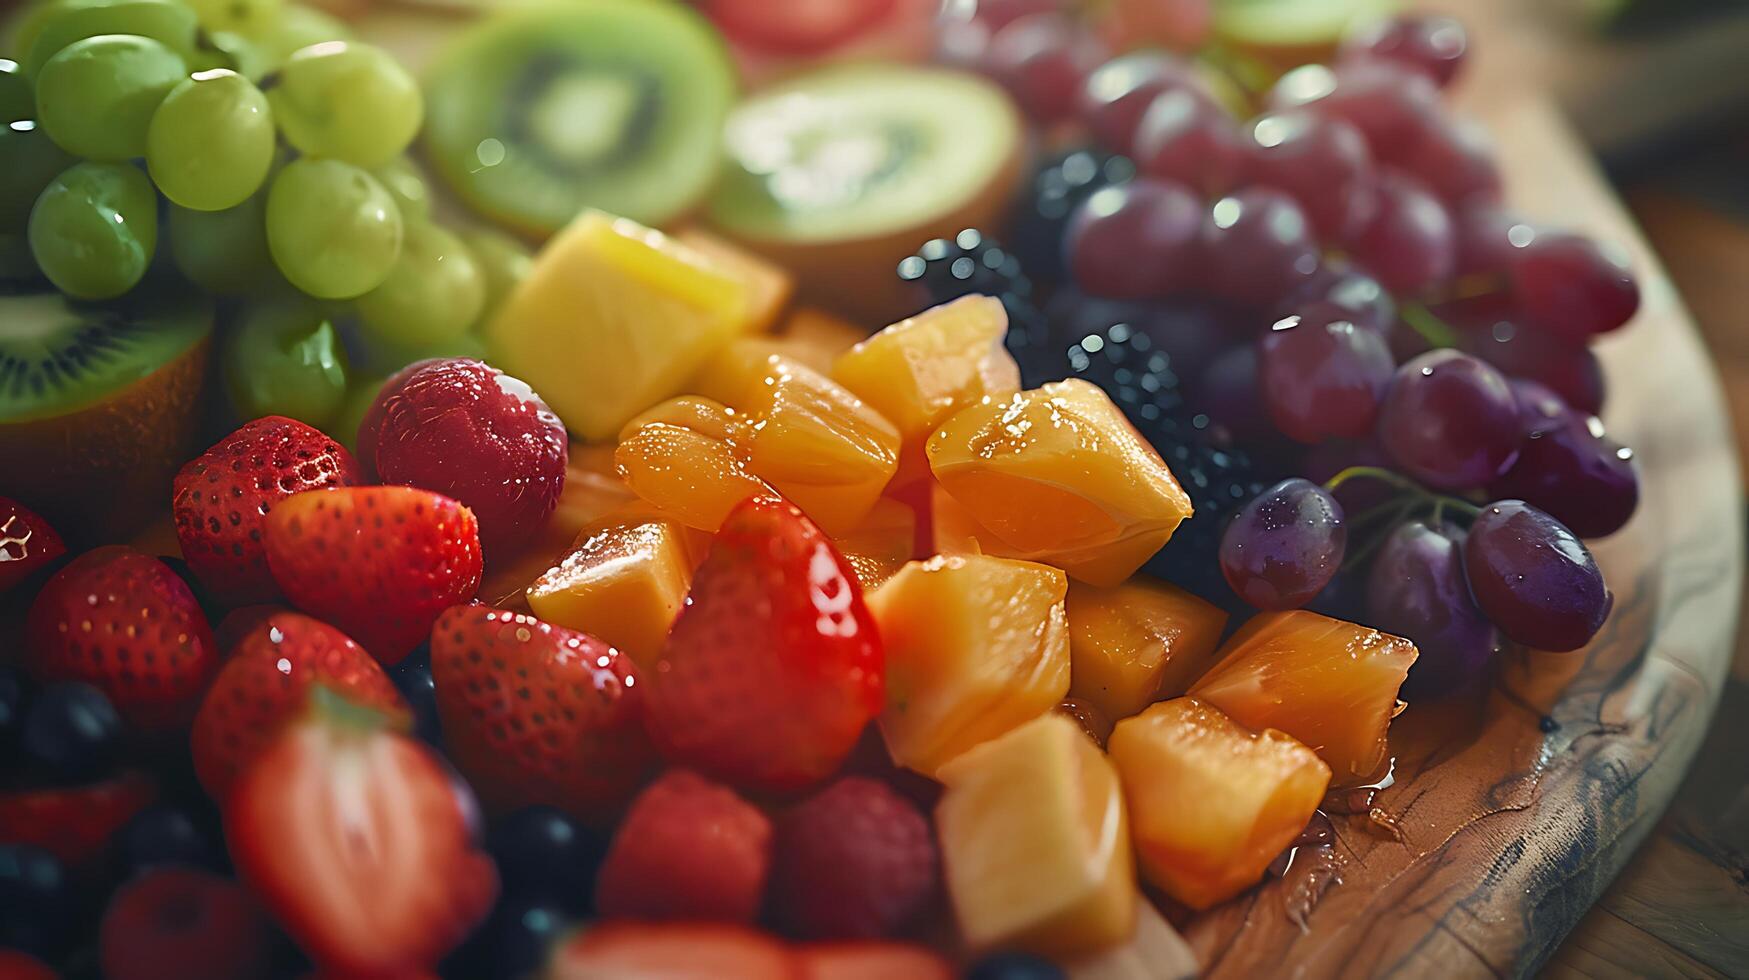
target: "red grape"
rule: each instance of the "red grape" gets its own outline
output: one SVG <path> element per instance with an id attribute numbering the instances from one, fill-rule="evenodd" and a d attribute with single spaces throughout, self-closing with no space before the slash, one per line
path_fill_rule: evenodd
<path id="1" fill-rule="evenodd" d="M 1031 117 L 1042 122 L 1053 123 L 1073 115 L 1085 78 L 1109 57 L 1104 42 L 1069 17 L 1056 13 L 1036 13 L 1018 17 L 995 31 L 990 40 L 985 59 L 986 69 L 1009 90 Z"/>
<path id="2" fill-rule="evenodd" d="M 1358 129 L 1345 121 L 1304 111 L 1290 111 L 1259 117 L 1246 130 L 1251 143 L 1247 148 L 1249 181 L 1287 192 L 1301 204 L 1318 235 L 1326 241 L 1342 241 L 1360 232 L 1372 218 L 1377 204 L 1373 183 L 1374 171 L 1372 155 Z"/>
<path id="3" fill-rule="evenodd" d="M 1393 164 L 1411 173 L 1448 204 L 1455 205 L 1476 202 L 1498 203 L 1502 194 L 1502 178 L 1494 157 L 1493 141 L 1484 127 L 1472 119 L 1439 113 L 1433 114 L 1418 138 L 1397 153 L 1383 155 Z"/>
<path id="4" fill-rule="evenodd" d="M 1194 284 L 1197 241 L 1202 217 L 1201 201 L 1181 185 L 1141 177 L 1128 183 L 1100 189 L 1083 202 L 1070 221 L 1064 246 L 1075 281 L 1088 293 L 1120 299 L 1143 299 L 1161 297 Z"/>
<path id="5" fill-rule="evenodd" d="M 1319 594 L 1340 568 L 1345 551 L 1347 531 L 1341 506 L 1322 488 L 1300 477 L 1281 481 L 1243 506 L 1223 532 L 1219 548 L 1219 559 L 1225 579 L 1238 596 L 1257 609 L 1276 610 L 1300 608 Z"/>
<path id="6" fill-rule="evenodd" d="M 1432 312 L 1461 331 L 1463 348 L 1489 362 L 1508 375 L 1535 381 L 1551 389 L 1573 408 L 1591 415 L 1602 411 L 1606 394 L 1604 374 L 1595 355 L 1588 347 L 1569 345 L 1527 321 L 1523 314 L 1510 306 L 1510 296 L 1497 294 L 1439 305 Z"/>
<path id="7" fill-rule="evenodd" d="M 1202 223 L 1200 238 L 1200 258 L 1205 275 L 1204 289 L 1215 296 L 1254 308 L 1271 309 L 1284 297 L 1301 290 L 1319 269 L 1321 257 L 1302 208 L 1284 192 L 1253 186 L 1214 203 Z"/>
<path id="8" fill-rule="evenodd" d="M 1284 74 L 1269 93 L 1267 103 L 1274 112 L 1301 107 L 1352 123 L 1362 132 L 1375 156 L 1384 156 L 1418 138 L 1440 106 L 1438 88 L 1423 75 L 1377 60 L 1342 64 L 1333 69 L 1320 65 L 1306 65 Z"/>
<path id="9" fill-rule="evenodd" d="M 1590 641 L 1606 619 L 1613 601 L 1593 556 L 1572 531 L 1538 508 L 1519 500 L 1504 500 L 1487 505 L 1471 526 L 1464 548 L 1465 573 L 1478 606 L 1509 639 L 1535 649 L 1559 652 L 1576 649 Z"/>
<path id="10" fill-rule="evenodd" d="M 1504 472 L 1515 461 L 1522 438 L 1516 403 L 1505 376 L 1482 360 L 1450 348 L 1425 352 L 1399 368 L 1383 404 L 1379 421 L 1379 436 L 1385 449 L 1408 475 L 1438 490 L 1464 490 L 1484 485 Z"/>
<path id="11" fill-rule="evenodd" d="M 1638 507 L 1639 483 L 1632 452 L 1608 437 L 1599 419 L 1581 413 L 1565 412 L 1539 426 L 1524 441 L 1519 458 L 1505 474 L 1488 485 L 1488 492 L 1495 497 L 1521 499 L 1546 511 L 1582 538 L 1604 537 L 1622 528 Z"/>
<path id="12" fill-rule="evenodd" d="M 1452 214 L 1456 236 L 1456 277 L 1504 274 L 1510 266 L 1515 248 L 1533 237 L 1535 233 L 1514 214 L 1489 202 L 1473 200 L 1457 208 Z"/>
<path id="13" fill-rule="evenodd" d="M 1377 183 L 1377 210 L 1371 222 L 1352 243 L 1356 257 L 1388 288 L 1399 295 L 1418 293 L 1451 279 L 1456 263 L 1456 233 L 1449 213 L 1441 202 L 1416 181 L 1400 172 L 1386 171 Z"/>
<path id="14" fill-rule="evenodd" d="M 1352 323 L 1340 310 L 1326 303 L 1311 303 L 1300 314 L 1277 321 L 1259 344 L 1259 386 L 1266 408 L 1279 431 L 1296 441 L 1313 444 L 1332 438 L 1361 438 L 1371 431 L 1396 365 L 1383 335 Z"/>
<path id="15" fill-rule="evenodd" d="M 1194 408 L 1206 414 L 1218 428 L 1218 443 L 1245 443 L 1251 449 L 1274 433 L 1273 427 L 1264 412 L 1259 387 L 1258 360 L 1255 345 L 1243 344 L 1231 348 L 1213 359 L 1204 370 L 1194 390 Z"/>
<path id="16" fill-rule="evenodd" d="M 1367 582 L 1367 623 L 1383 631 L 1412 638 L 1420 652 L 1403 688 L 1409 695 L 1434 697 L 1472 687 L 1488 667 L 1500 644 L 1495 628 L 1477 609 L 1465 577 L 1461 554 L 1466 534 L 1450 525 L 1411 521 L 1398 526 L 1385 540 L 1375 557 Z"/>
<path id="17" fill-rule="evenodd" d="M 1397 322 L 1397 309 L 1392 297 L 1377 280 L 1362 270 L 1338 260 L 1327 260 L 1304 288 L 1278 306 L 1275 318 L 1292 315 L 1302 303 L 1317 301 L 1326 302 L 1341 310 L 1352 323 L 1388 336 Z"/>
<path id="18" fill-rule="evenodd" d="M 1624 259 L 1585 237 L 1567 233 L 1538 234 L 1515 253 L 1511 269 L 1514 293 L 1519 303 L 1532 318 L 1570 343 L 1582 344 L 1595 335 L 1612 331 L 1626 324 L 1639 309 L 1640 287 Z"/>
<path id="19" fill-rule="evenodd" d="M 1510 378 L 1509 383 L 1512 390 L 1523 433 L 1528 438 L 1554 427 L 1570 414 L 1570 409 L 1562 399 L 1552 390 L 1538 382 L 1521 378 Z"/>
<path id="20" fill-rule="evenodd" d="M 1462 24 L 1454 18 L 1431 14 L 1402 14 L 1365 25 L 1343 40 L 1339 54 L 1343 61 L 1371 59 L 1387 61 L 1419 72 L 1441 87 L 1449 85 L 1460 69 L 1468 52 L 1468 35 Z"/>
<path id="21" fill-rule="evenodd" d="M 948 0 L 943 6 L 942 19 L 967 19 L 976 20 L 987 25 L 993 30 L 997 30 L 1022 17 L 1042 13 L 1061 13 L 1064 7 L 1062 0 Z"/>
<path id="22" fill-rule="evenodd" d="M 1245 145 L 1237 124 L 1226 110 L 1196 90 L 1178 87 L 1158 94 L 1148 105 L 1134 131 L 1131 147 L 1138 169 L 1151 176 L 1176 180 L 1212 198 L 1240 184 L 1245 161 Z"/>
<path id="23" fill-rule="evenodd" d="M 1134 137 L 1141 119 L 1151 102 L 1163 92 L 1183 89 L 1208 97 L 1205 85 L 1192 66 L 1183 59 L 1163 52 L 1143 50 L 1122 55 L 1107 62 L 1088 76 L 1080 96 L 1080 118 L 1085 121 L 1100 144 L 1109 150 L 1127 154 L 1132 152 Z"/>

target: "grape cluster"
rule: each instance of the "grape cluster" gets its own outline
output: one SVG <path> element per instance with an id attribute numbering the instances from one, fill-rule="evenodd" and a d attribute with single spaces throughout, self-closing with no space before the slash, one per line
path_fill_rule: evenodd
<path id="1" fill-rule="evenodd" d="M 0 191 L 0 280 L 44 279 L 75 300 L 105 300 L 126 294 L 149 277 L 175 274 L 216 295 L 290 298 L 236 317 L 237 331 L 224 345 L 225 376 L 238 414 L 280 413 L 325 426 L 339 415 L 351 366 L 333 315 L 343 310 L 354 344 L 386 371 L 418 353 L 462 345 L 486 312 L 495 279 L 511 276 L 527 253 L 494 237 L 481 246 L 434 222 L 420 174 L 405 156 L 423 121 L 423 99 L 417 81 L 386 51 L 351 39 L 344 25 L 310 8 L 278 0 L 113 0 L 103 3 L 54 0 L 26 19 L 14 38 L 17 60 L 0 60 L 0 153 L 8 162 Z"/>

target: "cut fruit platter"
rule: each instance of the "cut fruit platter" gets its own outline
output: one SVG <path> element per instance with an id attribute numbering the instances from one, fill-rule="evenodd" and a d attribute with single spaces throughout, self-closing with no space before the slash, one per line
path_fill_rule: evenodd
<path id="1" fill-rule="evenodd" d="M 38 0 L 0 27 L 0 688 L 0 978 L 1098 978 L 1533 973 L 1629 855 L 1677 785 L 1719 692 L 1741 584 L 1739 485 L 1712 371 L 1671 289 L 1552 111 L 1533 95 L 1468 108 L 1461 93 L 1486 34 L 1382 0 L 533 0 L 517 3 L 248 0 Z"/>

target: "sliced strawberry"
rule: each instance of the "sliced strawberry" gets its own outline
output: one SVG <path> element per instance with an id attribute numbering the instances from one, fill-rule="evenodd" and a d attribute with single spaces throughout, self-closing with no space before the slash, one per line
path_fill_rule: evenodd
<path id="1" fill-rule="evenodd" d="M 112 837 L 137 814 L 157 800 L 157 787 L 151 779 L 141 773 L 128 773 L 99 783 L 79 787 L 29 789 L 0 793 L 0 841 L 34 845 L 55 855 L 64 865 L 87 868 L 102 860 Z"/>
<path id="2" fill-rule="evenodd" d="M 851 751 L 864 727 L 883 707 L 884 652 L 855 576 L 821 530 L 791 503 L 771 498 L 751 498 L 732 510 L 695 576 L 689 598 L 654 669 L 647 672 L 646 715 L 652 738 L 670 759 L 743 787 L 780 790 L 806 786 L 832 773 Z"/>
<path id="3" fill-rule="evenodd" d="M 74 560 L 49 580 L 35 600 L 27 619 L 27 665 L 40 679 L 81 681 L 103 690 L 126 721 L 149 732 L 185 726 L 218 664 L 216 646 L 206 619 L 188 585 L 161 561 L 124 546 L 101 547 Z"/>
<path id="4" fill-rule="evenodd" d="M 0 949 L 0 980 L 58 980 L 58 974 L 41 961 L 30 955 L 21 951 L 12 949 Z"/>
<path id="5" fill-rule="evenodd" d="M 215 799 L 223 799 L 237 773 L 273 740 L 282 726 L 303 713 L 309 691 L 317 684 L 359 704 L 382 711 L 393 723 L 404 728 L 412 720 L 407 704 L 379 664 L 362 648 L 334 627 L 295 612 L 280 611 L 261 616 L 238 640 L 200 705 L 191 730 L 192 759 L 202 784 Z"/>
<path id="6" fill-rule="evenodd" d="M 841 779 L 784 814 L 778 824 L 772 883 L 772 907 L 788 932 L 807 938 L 876 938 L 888 936 L 914 917 L 937 890 L 937 854 L 931 826 L 916 805 L 879 780 L 854 776 Z"/>
<path id="7" fill-rule="evenodd" d="M 54 529 L 46 520 L 17 502 L 0 496 L 0 594 L 10 590 L 66 552 L 65 544 Z"/>
<path id="8" fill-rule="evenodd" d="M 248 980 L 265 975 L 270 966 L 272 928 L 252 895 L 234 881 L 207 872 L 166 865 L 149 870 L 117 890 L 104 913 L 99 930 L 99 954 L 105 980 Z"/>
<path id="9" fill-rule="evenodd" d="M 596 880 L 596 906 L 603 915 L 651 919 L 751 922 L 761 905 L 771 859 L 771 824 L 764 814 L 729 789 L 685 770 L 673 770 L 649 786 L 634 802 L 615 834 Z"/>
<path id="10" fill-rule="evenodd" d="M 850 40 L 890 16 L 896 4 L 894 0 L 706 0 L 703 6 L 706 13 L 730 38 L 749 47 L 768 52 L 801 55 L 817 54 Z"/>
<path id="11" fill-rule="evenodd" d="M 899 943 L 873 942 L 848 942 L 804 945 L 796 948 L 795 955 L 799 968 L 799 980 L 889 980 L 894 977 L 909 980 L 952 980 L 955 974 L 951 964 L 937 952 L 921 946 Z"/>
<path id="12" fill-rule="evenodd" d="M 656 757 L 643 727 L 642 694 L 631 659 L 594 637 L 521 614 L 478 606 L 455 606 L 442 615 L 432 632 L 431 667 L 447 750 L 491 810 L 502 811 L 544 803 L 603 824 L 622 808 L 652 770 Z"/>
<path id="13" fill-rule="evenodd" d="M 340 975 L 398 976 L 432 966 L 486 916 L 499 891 L 494 863 L 476 847 L 476 815 L 470 793 L 421 742 L 388 729 L 384 717 L 317 688 L 306 716 L 288 727 L 238 776 L 224 807 L 225 834 L 237 869 L 280 923 L 317 964 Z"/>
<path id="14" fill-rule="evenodd" d="M 767 934 L 740 926 L 696 923 L 657 924 L 633 922 L 608 922 L 578 932 L 554 952 L 546 976 L 551 980 L 650 980 L 654 978 L 710 978 L 714 980 L 793 980 L 798 977 L 797 965 L 785 946 Z"/>
<path id="15" fill-rule="evenodd" d="M 300 491 L 361 483 L 361 472 L 352 455 L 331 437 L 301 422 L 276 415 L 249 421 L 182 468 L 175 479 L 172 509 L 178 542 L 186 562 L 216 599 L 228 605 L 264 602 L 280 595 L 262 549 L 263 520 L 275 504 Z"/>
<path id="16" fill-rule="evenodd" d="M 265 521 L 265 549 L 275 579 L 294 605 L 341 628 L 386 666 L 395 663 L 428 637 L 435 619 L 449 606 L 468 601 L 477 593 L 482 573 L 482 556 L 476 521 L 469 509 L 441 494 L 409 487 L 349 487 L 298 494 L 276 505 Z"/>

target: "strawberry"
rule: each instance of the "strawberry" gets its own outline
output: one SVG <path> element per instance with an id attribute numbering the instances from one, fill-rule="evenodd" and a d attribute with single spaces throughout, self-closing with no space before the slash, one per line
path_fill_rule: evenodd
<path id="1" fill-rule="evenodd" d="M 773 790 L 800 788 L 824 778 L 839 766 L 883 703 L 884 652 L 855 576 L 821 530 L 793 504 L 767 497 L 745 500 L 730 513 L 693 580 L 690 595 L 653 670 L 647 671 L 646 716 L 651 736 L 669 759 L 743 787 Z"/>
<path id="2" fill-rule="evenodd" d="M 502 811 L 543 803 L 604 823 L 625 804 L 651 770 L 655 755 L 643 727 L 641 688 L 631 659 L 594 637 L 521 614 L 479 606 L 455 606 L 440 616 L 431 636 L 431 667 L 446 746 L 456 765 L 466 774 L 489 808 Z"/>
<path id="3" fill-rule="evenodd" d="M 467 508 L 447 497 L 417 488 L 397 487 L 351 487 L 301 493 L 280 502 L 265 521 L 265 547 L 274 578 L 294 605 L 343 629 L 384 665 L 393 665 L 429 636 L 434 621 L 447 607 L 470 600 L 478 590 L 482 574 L 482 556 L 475 518 Z"/>
<path id="4" fill-rule="evenodd" d="M 267 601 L 280 595 L 262 549 L 262 521 L 275 504 L 299 491 L 361 483 L 360 469 L 351 454 L 333 439 L 304 423 L 276 415 L 249 421 L 183 467 L 175 478 L 172 508 L 177 538 L 185 561 L 216 599 L 229 606 Z"/>
<path id="5" fill-rule="evenodd" d="M 411 714 L 400 694 L 380 665 L 346 635 L 322 622 L 294 612 L 280 610 L 261 617 L 239 638 L 200 705 L 191 730 L 192 757 L 200 782 L 214 798 L 222 800 L 236 774 L 270 742 L 284 724 L 302 713 L 311 686 L 320 685 L 350 700 L 378 710 L 402 728 L 411 723 Z"/>
<path id="6" fill-rule="evenodd" d="M 10 590 L 66 552 L 66 547 L 57 532 L 41 517 L 10 498 L 0 497 L 0 594 Z"/>
<path id="7" fill-rule="evenodd" d="M 489 912 L 499 889 L 493 861 L 476 847 L 477 814 L 470 793 L 423 743 L 388 729 L 385 717 L 318 687 L 311 692 L 309 712 L 286 728 L 239 774 L 223 807 L 224 831 L 236 868 L 277 920 L 319 966 L 343 976 L 400 976 L 433 966 Z"/>
<path id="8" fill-rule="evenodd" d="M 27 618 L 27 667 L 43 680 L 78 680 L 103 690 L 126 721 L 146 731 L 161 731 L 185 726 L 218 664 L 216 646 L 206 619 L 188 585 L 162 562 L 125 546 L 107 546 L 75 559 L 49 580 L 35 600 Z"/>
<path id="9" fill-rule="evenodd" d="M 40 960 L 20 950 L 0 948 L 0 980 L 58 980 L 59 975 Z"/>
<path id="10" fill-rule="evenodd" d="M 0 841 L 33 845 L 49 852 L 70 867 L 94 867 L 104 858 L 111 838 L 138 813 L 156 801 L 158 787 L 144 774 L 129 773 L 97 783 L 78 787 L 26 789 L 0 793 Z"/>
<path id="11" fill-rule="evenodd" d="M 741 926 L 705 923 L 665 923 L 609 922 L 580 930 L 554 952 L 545 975 L 551 980 L 648 980 L 652 978 L 710 978 L 714 980 L 787 980 L 796 976 L 796 965 L 787 948 L 769 935 Z"/>
<path id="12" fill-rule="evenodd" d="M 104 913 L 99 929 L 99 957 L 106 980 L 247 980 L 265 975 L 270 967 L 272 929 L 254 898 L 236 882 L 208 872 L 167 865 L 146 872 L 117 889 Z"/>
<path id="13" fill-rule="evenodd" d="M 645 789 L 634 801 L 612 839 L 597 878 L 595 899 L 602 915 L 652 919 L 686 919 L 748 923 L 758 912 L 768 873 L 771 853 L 771 826 L 765 815 L 727 788 L 685 770 L 672 770 Z"/>
<path id="14" fill-rule="evenodd" d="M 914 804 L 878 780 L 854 776 L 840 779 L 785 814 L 778 823 L 772 878 L 772 905 L 779 920 L 789 932 L 808 938 L 876 938 L 889 935 L 915 916 L 937 889 L 937 855 L 930 823 Z"/>
<path id="15" fill-rule="evenodd" d="M 956 974 L 948 961 L 938 953 L 922 946 L 888 942 L 812 943 L 794 948 L 798 968 L 797 980 L 890 980 L 895 977 L 910 980 L 952 980 Z"/>

